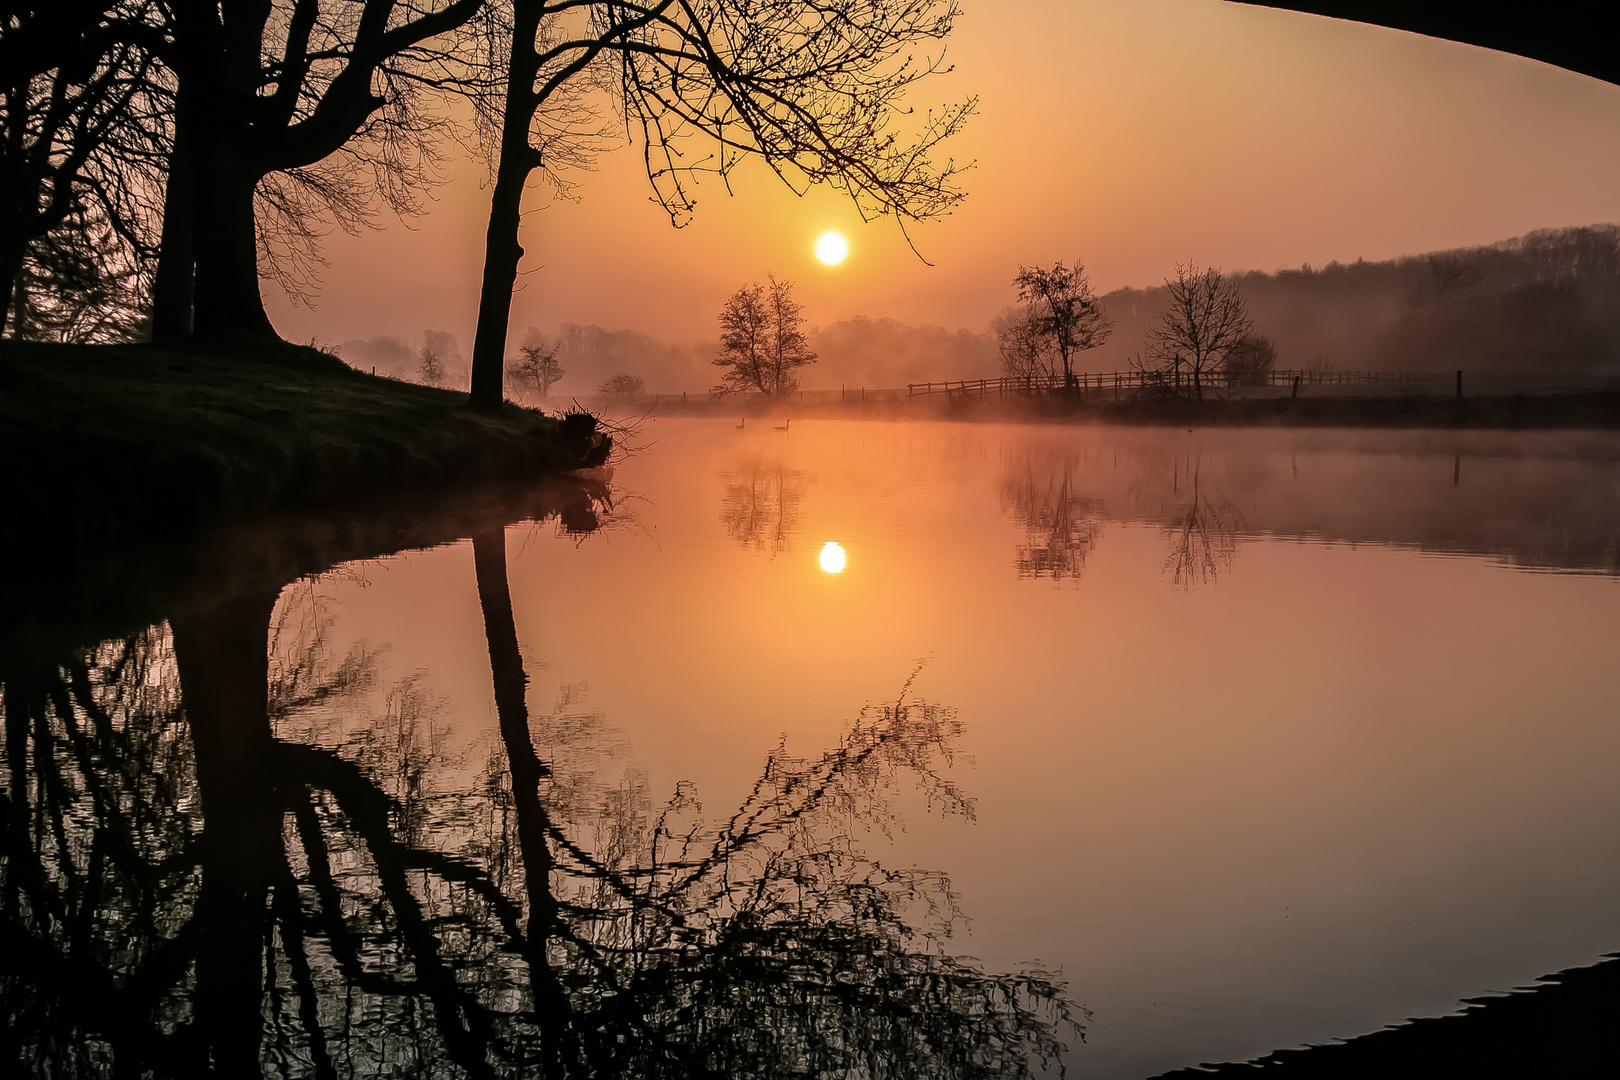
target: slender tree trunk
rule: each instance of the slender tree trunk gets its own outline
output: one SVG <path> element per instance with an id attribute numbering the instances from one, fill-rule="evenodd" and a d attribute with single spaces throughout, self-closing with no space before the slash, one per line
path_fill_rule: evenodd
<path id="1" fill-rule="evenodd" d="M 190 129 L 193 123 L 183 88 L 176 109 L 176 134 L 167 179 L 159 259 L 153 290 L 152 315 L 152 341 L 166 343 L 185 338 L 192 332 L 195 295 L 196 180 L 190 145 L 194 137 Z"/>
<path id="2" fill-rule="evenodd" d="M 523 250 L 518 238 L 521 221 L 521 199 L 530 172 L 541 164 L 540 154 L 529 144 L 529 131 L 538 103 L 535 85 L 540 66 L 535 44 L 543 4 L 538 0 L 512 0 L 513 32 L 500 149 L 486 240 L 486 252 L 470 379 L 470 404 L 477 409 L 496 412 L 502 404 L 504 363 L 512 294 Z"/>
<path id="3" fill-rule="evenodd" d="M 283 814 L 271 768 L 273 740 L 267 712 L 268 626 L 277 595 L 276 591 L 223 602 L 208 611 L 174 620 L 171 627 L 185 710 L 196 756 L 198 790 L 204 819 L 202 877 L 198 898 L 197 1003 L 200 1024 L 217 1073 L 225 1077 L 259 1075 L 263 965 L 271 891 L 285 864 L 281 830 Z"/>

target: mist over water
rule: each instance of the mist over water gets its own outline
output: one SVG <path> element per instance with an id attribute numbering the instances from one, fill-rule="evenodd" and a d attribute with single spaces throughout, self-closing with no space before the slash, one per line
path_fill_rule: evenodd
<path id="1" fill-rule="evenodd" d="M 1355 1035 L 1598 958 L 1620 943 L 1617 741 L 1611 673 L 1620 575 L 1620 440 L 1605 434 L 1225 432 L 800 419 L 787 430 L 706 420 L 651 420 L 608 486 L 535 492 L 520 504 L 486 497 L 410 525 L 268 527 L 226 545 L 164 621 L 130 637 L 87 640 L 55 660 L 5 655 L 6 930 L 24 951 L 4 963 L 9 1040 L 38 1076 L 65 1050 L 178 1075 L 195 1056 L 338 1075 L 689 1075 L 696 1067 L 771 1071 L 771 1061 L 880 1062 L 895 1075 L 942 1075 L 956 1063 L 1123 1078 Z M 83 1004 L 82 986 L 141 986 L 142 1008 L 116 1012 Z"/>

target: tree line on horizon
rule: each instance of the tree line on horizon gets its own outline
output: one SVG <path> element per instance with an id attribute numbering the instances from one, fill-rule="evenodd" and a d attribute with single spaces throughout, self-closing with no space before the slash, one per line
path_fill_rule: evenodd
<path id="1" fill-rule="evenodd" d="M 564 192 L 622 125 L 640 144 L 653 197 L 678 227 L 695 209 L 692 184 L 702 173 L 726 177 L 745 159 L 758 158 L 796 191 L 827 183 L 850 198 L 864 219 L 891 215 L 902 224 L 941 218 L 961 199 L 958 164 L 934 156 L 974 110 L 972 99 L 915 117 L 904 97 L 917 82 L 943 70 L 938 53 L 959 12 L 956 0 L 847 0 L 811 7 L 718 0 L 441 0 L 405 6 L 388 0 L 293 0 L 284 4 L 216 4 L 195 0 L 27 0 L 8 8 L 0 33 L 0 276 L 6 287 L 0 329 L 13 336 L 179 341 L 195 335 L 277 337 L 261 298 L 261 278 L 275 279 L 293 298 L 309 298 L 320 279 L 320 238 L 332 225 L 358 231 L 385 207 L 405 216 L 419 211 L 441 160 L 458 141 L 484 158 L 492 180 L 486 255 L 468 377 L 474 404 L 493 408 L 502 398 L 511 297 L 523 251 L 519 238 L 522 192 L 537 175 Z M 116 323 L 85 327 L 81 312 L 109 306 L 123 313 Z M 472 124 L 459 128 L 445 116 L 454 101 L 471 110 Z"/>
<path id="2" fill-rule="evenodd" d="M 1235 369 L 1386 369 L 1560 374 L 1594 376 L 1613 372 L 1620 358 L 1620 226 L 1602 225 L 1539 231 L 1501 243 L 1387 260 L 1223 275 L 1237 285 L 1257 332 L 1234 359 Z M 932 381 L 984 378 L 1002 368 L 1001 334 L 1020 313 L 1010 304 L 984 330 L 908 324 L 888 317 L 854 316 L 805 330 L 806 347 L 817 355 L 815 383 L 821 388 L 890 387 Z M 710 362 L 722 349 L 718 340 L 673 343 L 640 331 L 566 323 L 551 332 L 530 327 L 522 344 L 546 343 L 566 372 L 565 393 L 588 393 L 621 371 L 643 379 L 645 391 L 704 390 L 711 381 Z M 1118 289 L 1093 298 L 1115 332 L 1073 359 L 1076 373 L 1124 371 L 1170 303 L 1166 287 Z M 413 379 L 417 348 L 400 338 L 383 335 L 341 343 L 341 356 L 356 366 Z"/>

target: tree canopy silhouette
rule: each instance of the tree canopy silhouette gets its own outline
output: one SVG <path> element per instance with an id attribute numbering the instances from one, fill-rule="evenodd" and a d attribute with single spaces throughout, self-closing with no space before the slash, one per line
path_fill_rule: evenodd
<path id="1" fill-rule="evenodd" d="M 918 54 L 947 37 L 959 12 L 956 0 L 839 0 L 811 5 L 725 0 L 654 0 L 598 2 L 509 0 L 510 39 L 504 99 L 489 133 L 496 167 L 471 381 L 474 405 L 498 406 L 512 291 L 523 250 L 518 237 L 523 187 L 536 168 L 556 174 L 579 147 L 584 88 L 607 88 L 618 117 L 638 138 L 653 196 L 678 226 L 695 210 L 694 178 L 710 172 L 725 182 L 744 159 L 755 157 L 796 190 L 824 182 L 847 193 L 864 219 L 891 214 L 903 224 L 943 217 L 963 198 L 954 182 L 962 167 L 932 159 L 941 144 L 961 127 L 974 107 L 972 101 L 927 114 L 913 133 L 897 130 L 897 119 L 910 113 L 904 96 L 917 81 L 942 69 L 938 58 Z M 705 139 L 712 152 L 694 157 L 686 148 L 693 133 Z"/>
<path id="2" fill-rule="evenodd" d="M 1141 358 L 1133 363 L 1157 377 L 1159 388 L 1178 396 L 1188 394 L 1202 401 L 1204 387 L 1234 351 L 1246 346 L 1254 327 L 1236 282 L 1212 268 L 1200 271 L 1195 264 L 1178 265 L 1174 278 L 1166 278 L 1165 288 L 1170 304 L 1157 323 L 1148 329 Z"/>
<path id="3" fill-rule="evenodd" d="M 813 363 L 816 358 L 802 329 L 802 307 L 792 297 L 792 282 L 779 282 L 772 275 L 764 287 L 756 283 L 743 286 L 728 299 L 719 316 L 721 326 L 720 355 L 711 362 L 724 370 L 716 391 L 753 391 L 780 398 L 798 389 L 797 368 Z"/>
<path id="4" fill-rule="evenodd" d="M 82 299 L 118 293 L 137 264 L 155 256 L 158 210 L 171 135 L 172 83 L 151 51 L 119 34 L 119 27 L 152 21 L 158 5 L 150 0 L 123 0 L 112 4 L 57 1 L 7 4 L 0 44 L 0 277 L 4 290 L 0 311 L 0 331 L 29 336 L 58 336 L 100 319 L 70 301 L 67 311 L 55 310 L 58 292 Z M 98 335 L 92 327 L 78 337 L 94 341 Z M 113 301 L 106 306 L 115 310 L 129 305 Z"/>
<path id="5" fill-rule="evenodd" d="M 1072 391 L 1077 385 L 1073 365 L 1075 354 L 1104 344 L 1112 330 L 1112 322 L 1099 305 L 1079 259 L 1068 267 L 1061 260 L 1050 268 L 1021 266 L 1014 280 L 1022 306 L 997 328 L 1004 370 L 1013 377 L 1040 380 L 1042 384 L 1060 378 L 1065 391 Z"/>

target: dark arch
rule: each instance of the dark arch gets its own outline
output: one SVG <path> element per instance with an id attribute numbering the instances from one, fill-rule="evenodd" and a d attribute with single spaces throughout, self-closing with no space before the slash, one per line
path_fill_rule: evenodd
<path id="1" fill-rule="evenodd" d="M 1499 6 L 1475 0 L 1320 0 L 1316 2 L 1274 3 L 1263 0 L 1237 0 L 1245 3 L 1377 25 L 1523 56 L 1612 83 L 1620 84 L 1620 51 L 1615 48 L 1612 34 L 1604 30 L 1594 12 L 1602 10 L 1602 5 L 1549 0 L 1533 5 Z"/>

